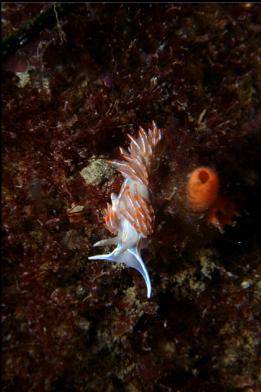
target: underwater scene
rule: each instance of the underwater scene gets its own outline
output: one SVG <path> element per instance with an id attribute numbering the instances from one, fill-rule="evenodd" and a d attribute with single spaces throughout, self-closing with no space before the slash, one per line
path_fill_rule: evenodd
<path id="1" fill-rule="evenodd" d="M 261 7 L 258 3 L 58 3 L 2 3 L 2 362 L 2 392 L 260 392 L 261 224 Z"/>

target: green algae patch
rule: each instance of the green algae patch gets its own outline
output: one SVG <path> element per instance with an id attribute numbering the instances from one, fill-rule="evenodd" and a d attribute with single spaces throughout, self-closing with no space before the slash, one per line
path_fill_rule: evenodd
<path id="1" fill-rule="evenodd" d="M 98 159 L 92 158 L 90 161 L 89 165 L 82 169 L 80 173 L 81 175 L 84 179 L 87 184 L 97 185 L 101 184 L 104 180 L 109 179 L 113 177 L 115 173 L 114 169 L 103 159 Z"/>

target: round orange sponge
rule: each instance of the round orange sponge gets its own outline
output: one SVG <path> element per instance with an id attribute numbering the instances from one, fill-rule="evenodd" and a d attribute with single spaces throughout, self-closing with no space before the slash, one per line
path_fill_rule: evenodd
<path id="1" fill-rule="evenodd" d="M 208 167 L 199 167 L 189 174 L 186 188 L 187 198 L 187 204 L 189 208 L 193 211 L 198 212 L 202 212 L 208 210 L 213 204 L 216 200 L 219 192 L 219 178 L 217 173 L 215 170 Z"/>

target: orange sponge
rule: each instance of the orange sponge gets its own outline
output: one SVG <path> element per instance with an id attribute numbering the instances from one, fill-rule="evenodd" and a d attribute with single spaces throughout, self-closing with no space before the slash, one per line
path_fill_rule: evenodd
<path id="1" fill-rule="evenodd" d="M 213 204 L 216 200 L 219 192 L 219 178 L 217 173 L 215 170 L 208 167 L 199 167 L 189 174 L 186 190 L 187 204 L 190 209 L 195 212 L 203 212 L 209 209 Z"/>

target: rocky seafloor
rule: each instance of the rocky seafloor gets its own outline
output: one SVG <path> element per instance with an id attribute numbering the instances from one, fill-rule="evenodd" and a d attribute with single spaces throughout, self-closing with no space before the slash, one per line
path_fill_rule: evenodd
<path id="1" fill-rule="evenodd" d="M 252 392 L 260 390 L 260 291 L 261 141 L 261 5 L 248 3 L 228 4 L 184 4 L 2 3 L 2 169 L 2 366 L 3 392 L 143 392 Z M 152 280 L 152 298 L 148 300 L 143 279 L 135 270 L 109 263 L 89 261 L 87 257 L 96 254 L 91 244 L 110 235 L 103 225 L 102 212 L 113 192 L 118 193 L 124 178 L 107 164 L 107 159 L 119 158 L 119 147 L 128 147 L 127 133 L 136 138 L 139 127 L 149 128 L 154 120 L 164 131 L 164 147 L 150 179 L 151 198 L 156 217 L 155 230 L 142 254 Z M 200 165 L 215 168 L 220 178 L 220 193 L 234 204 L 235 210 L 222 231 L 211 224 L 206 213 L 194 213 L 184 206 L 184 190 L 188 174 Z"/>

